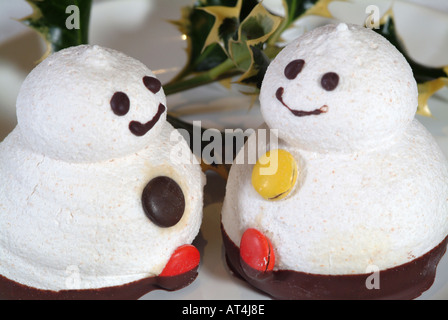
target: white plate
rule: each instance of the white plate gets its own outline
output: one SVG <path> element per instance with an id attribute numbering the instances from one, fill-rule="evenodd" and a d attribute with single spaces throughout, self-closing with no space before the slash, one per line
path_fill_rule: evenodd
<path id="1" fill-rule="evenodd" d="M 183 65 L 186 60 L 184 49 L 186 45 L 176 27 L 166 21 L 180 18 L 180 7 L 192 4 L 191 0 L 96 0 L 92 9 L 90 43 L 110 47 L 124 52 L 142 61 L 157 73 L 162 82 L 168 81 Z M 202 253 L 202 261 L 198 278 L 192 285 L 176 292 L 155 291 L 144 296 L 143 299 L 213 299 L 227 300 L 270 299 L 265 295 L 260 293 L 230 274 L 225 262 L 220 234 L 220 212 L 226 182 L 215 174 L 209 174 L 205 194 L 204 220 L 197 243 Z M 15 102 L 21 83 L 43 52 L 43 43 L 37 36 L 12 18 L 20 18 L 31 12 L 25 1 L 14 1 L 0 0 L 0 119 L 0 142 L 16 125 Z M 228 91 L 216 83 L 208 86 L 168 97 L 168 107 L 188 121 L 201 120 L 204 127 L 244 129 L 256 127 L 263 122 L 257 104 L 250 110 L 250 98 L 242 95 L 236 90 Z M 437 0 L 411 0 L 416 3 L 423 3 L 438 10 L 429 9 L 399 1 L 395 4 L 397 27 L 413 58 L 425 64 L 437 66 L 448 65 L 448 14 L 448 6 Z M 418 117 L 434 136 L 444 152 L 448 157 L 448 90 L 444 89 L 429 101 L 434 118 Z M 348 22 L 364 22 L 366 4 L 377 4 L 383 13 L 390 0 L 378 0 L 374 1 L 356 0 L 356 4 L 332 3 L 331 10 L 335 16 Z M 448 258 L 446 254 L 439 266 L 436 281 L 429 291 L 425 292 L 419 299 L 448 299 Z M 310 17 L 296 27 L 288 36 L 294 37 L 316 23 L 322 22 Z M 274 10 L 282 10 L 274 2 L 280 0 L 264 0 Z"/>

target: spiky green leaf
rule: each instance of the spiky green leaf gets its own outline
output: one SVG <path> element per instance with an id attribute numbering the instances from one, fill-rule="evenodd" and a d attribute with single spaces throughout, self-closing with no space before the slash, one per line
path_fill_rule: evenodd
<path id="1" fill-rule="evenodd" d="M 31 6 L 33 10 L 32 14 L 22 19 L 22 22 L 39 33 L 47 43 L 47 49 L 46 54 L 43 58 L 49 54 L 68 47 L 88 43 L 88 35 L 92 0 L 26 0 Z"/>

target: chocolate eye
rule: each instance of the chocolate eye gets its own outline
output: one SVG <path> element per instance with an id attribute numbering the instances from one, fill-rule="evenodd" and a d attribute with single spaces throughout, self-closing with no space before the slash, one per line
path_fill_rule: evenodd
<path id="1" fill-rule="evenodd" d="M 148 218 L 155 224 L 160 227 L 165 228 L 171 227 L 177 224 L 181 219 L 184 213 L 185 207 L 185 199 L 181 187 L 171 178 L 164 176 L 159 176 L 150 181 L 145 188 L 142 194 L 142 203 L 144 211 Z"/>
<path id="2" fill-rule="evenodd" d="M 321 80 L 321 84 L 323 88 L 327 91 L 333 91 L 338 86 L 339 82 L 339 78 L 338 74 L 333 72 L 325 73 Z"/>
<path id="3" fill-rule="evenodd" d="M 284 73 L 287 79 L 291 80 L 295 79 L 302 70 L 304 66 L 305 62 L 304 60 L 300 59 L 299 59 L 291 62 L 287 65 L 284 71 Z"/>
<path id="4" fill-rule="evenodd" d="M 146 76 L 143 78 L 143 82 L 146 87 L 153 93 L 155 94 L 159 92 L 162 86 L 160 81 L 157 79 L 153 77 Z"/>
<path id="5" fill-rule="evenodd" d="M 129 111 L 130 107 L 130 102 L 129 98 L 125 93 L 121 92 L 116 92 L 113 96 L 110 102 L 111 107 L 113 112 L 118 116 L 122 116 L 126 115 Z"/>

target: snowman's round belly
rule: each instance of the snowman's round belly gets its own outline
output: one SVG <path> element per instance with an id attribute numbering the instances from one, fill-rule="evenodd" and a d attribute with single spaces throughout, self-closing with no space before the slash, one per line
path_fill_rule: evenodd
<path id="1" fill-rule="evenodd" d="M 417 182 L 404 183 L 392 180 L 385 183 L 384 176 L 372 176 L 370 171 L 362 176 L 352 175 L 354 165 L 345 167 L 327 168 L 317 161 L 316 165 L 320 165 L 317 173 L 308 172 L 308 176 L 301 188 L 282 204 L 274 202 L 260 205 L 267 214 L 258 220 L 273 232 L 279 234 L 278 255 L 285 267 L 317 271 L 324 274 L 331 273 L 365 273 L 370 265 L 376 265 L 382 269 L 411 260 L 432 248 L 433 241 L 429 243 L 420 240 L 427 238 L 436 223 L 433 219 L 438 208 L 433 207 L 434 214 L 427 208 L 422 208 L 422 201 L 426 201 L 419 193 Z M 363 179 L 370 180 L 367 185 Z M 298 259 L 297 254 L 303 258 Z"/>
<path id="2" fill-rule="evenodd" d="M 259 196 L 251 184 L 251 165 L 235 166 L 231 175 L 223 211 L 223 227 L 237 245 L 244 230 L 251 227 L 259 229 L 272 241 L 276 255 L 276 268 L 323 274 L 367 273 L 373 267 L 384 269 L 408 262 L 424 254 L 442 242 L 448 233 L 447 224 L 447 207 L 448 191 L 446 183 L 448 177 L 445 165 L 440 162 L 443 158 L 438 151 L 423 154 L 408 148 L 406 142 L 394 149 L 362 154 L 344 155 L 325 155 L 308 153 L 292 148 L 288 150 L 301 164 L 301 171 L 296 187 L 286 199 L 275 201 L 266 200 Z M 241 189 L 237 192 L 231 192 L 237 184 Z M 288 149 L 286 145 L 280 143 L 280 148 Z"/>

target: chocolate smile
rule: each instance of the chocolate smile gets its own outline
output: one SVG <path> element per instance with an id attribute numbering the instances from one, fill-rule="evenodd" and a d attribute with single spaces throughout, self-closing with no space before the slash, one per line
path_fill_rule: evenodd
<path id="1" fill-rule="evenodd" d="M 327 105 L 325 105 L 318 109 L 316 109 L 312 111 L 308 111 L 294 110 L 289 107 L 283 100 L 284 89 L 283 87 L 279 87 L 276 93 L 276 98 L 294 115 L 298 117 L 301 117 L 315 115 L 319 115 L 323 113 L 327 113 L 329 109 Z"/>
<path id="2" fill-rule="evenodd" d="M 143 136 L 150 130 L 154 127 L 154 126 L 159 120 L 162 114 L 166 111 L 166 107 L 161 103 L 160 102 L 156 115 L 148 122 L 144 124 L 140 123 L 142 122 L 134 121 L 130 122 L 129 127 L 130 130 L 134 135 L 139 136 Z"/>

